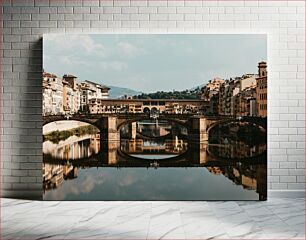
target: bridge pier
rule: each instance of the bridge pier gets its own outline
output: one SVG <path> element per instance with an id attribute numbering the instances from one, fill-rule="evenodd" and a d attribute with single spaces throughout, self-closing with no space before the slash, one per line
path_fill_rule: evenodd
<path id="1" fill-rule="evenodd" d="M 129 127 L 129 131 L 130 139 L 136 139 L 137 129 L 137 122 L 133 122 L 131 123 L 130 123 L 128 127 Z"/>
<path id="2" fill-rule="evenodd" d="M 117 118 L 115 117 L 101 117 L 96 124 L 96 126 L 98 126 L 100 130 L 100 151 L 102 162 L 112 165 L 112 164 L 116 164 L 118 161 L 117 151 L 118 147 L 120 144 L 120 133 L 117 129 Z"/>
<path id="3" fill-rule="evenodd" d="M 99 119 L 97 124 L 95 124 L 99 127 L 100 131 L 100 137 L 101 141 L 120 141 L 120 133 L 117 129 L 117 117 L 103 117 Z"/>
<path id="4" fill-rule="evenodd" d="M 102 141 L 104 140 L 100 141 L 100 155 L 103 163 L 109 165 L 117 165 L 119 160 L 119 156 L 118 156 L 117 152 L 120 147 L 120 142 L 118 141 Z"/>
<path id="5" fill-rule="evenodd" d="M 190 154 L 189 159 L 190 157 L 190 162 L 194 163 L 195 164 L 203 165 L 209 161 L 209 157 L 207 153 L 207 143 L 201 142 L 203 143 L 197 142 L 195 143 L 190 144 L 189 149 L 190 147 Z"/>
<path id="6" fill-rule="evenodd" d="M 170 131 L 172 139 L 176 139 L 180 132 L 178 128 L 173 124 L 172 123 L 171 131 Z"/>
<path id="7" fill-rule="evenodd" d="M 119 160 L 117 152 L 120 146 L 120 142 L 114 141 L 110 142 L 101 140 L 103 141 L 100 141 L 100 158 L 102 163 L 109 165 L 115 165 L 117 164 Z"/>
<path id="8" fill-rule="evenodd" d="M 192 117 L 189 121 L 190 128 L 189 126 L 188 140 L 192 141 L 201 142 L 207 142 L 208 140 L 207 123 L 207 119 L 203 117 Z"/>

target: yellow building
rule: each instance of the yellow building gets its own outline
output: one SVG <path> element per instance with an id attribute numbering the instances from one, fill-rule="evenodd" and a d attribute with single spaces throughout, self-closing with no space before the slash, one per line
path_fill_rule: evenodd
<path id="1" fill-rule="evenodd" d="M 103 99 L 93 98 L 89 100 L 89 113 L 93 114 L 106 113 L 151 113 L 155 112 L 171 114 L 175 114 L 196 113 L 205 106 L 207 106 L 208 102 L 202 100 L 198 100 L 166 99 L 161 99 L 157 100 L 151 99 Z"/>

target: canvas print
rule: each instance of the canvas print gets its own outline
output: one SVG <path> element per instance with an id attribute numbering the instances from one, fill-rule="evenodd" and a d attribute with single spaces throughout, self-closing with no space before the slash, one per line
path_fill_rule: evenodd
<path id="1" fill-rule="evenodd" d="M 48 34 L 43 36 L 43 73 L 42 77 L 43 111 L 43 199 L 48 200 L 267 200 L 267 192 L 267 39 L 265 34 Z"/>

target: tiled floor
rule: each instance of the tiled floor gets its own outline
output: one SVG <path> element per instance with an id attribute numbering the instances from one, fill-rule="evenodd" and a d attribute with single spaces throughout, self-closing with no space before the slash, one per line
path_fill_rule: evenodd
<path id="1" fill-rule="evenodd" d="M 76 201 L 62 202 L 33 201 L 6 199 L 1 199 L 1 223 L 3 239 L 83 239 L 87 238 L 96 239 L 241 239 L 305 239 L 305 199 L 284 199 L 274 198 L 266 202 L 80 202 Z"/>

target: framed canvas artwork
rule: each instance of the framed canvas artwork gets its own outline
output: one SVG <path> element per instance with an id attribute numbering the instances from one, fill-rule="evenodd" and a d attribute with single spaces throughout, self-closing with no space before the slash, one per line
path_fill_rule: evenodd
<path id="1" fill-rule="evenodd" d="M 43 186 L 45 200 L 267 200 L 267 37 L 263 34 L 48 34 L 43 36 L 43 73 L 42 77 L 43 99 Z"/>

